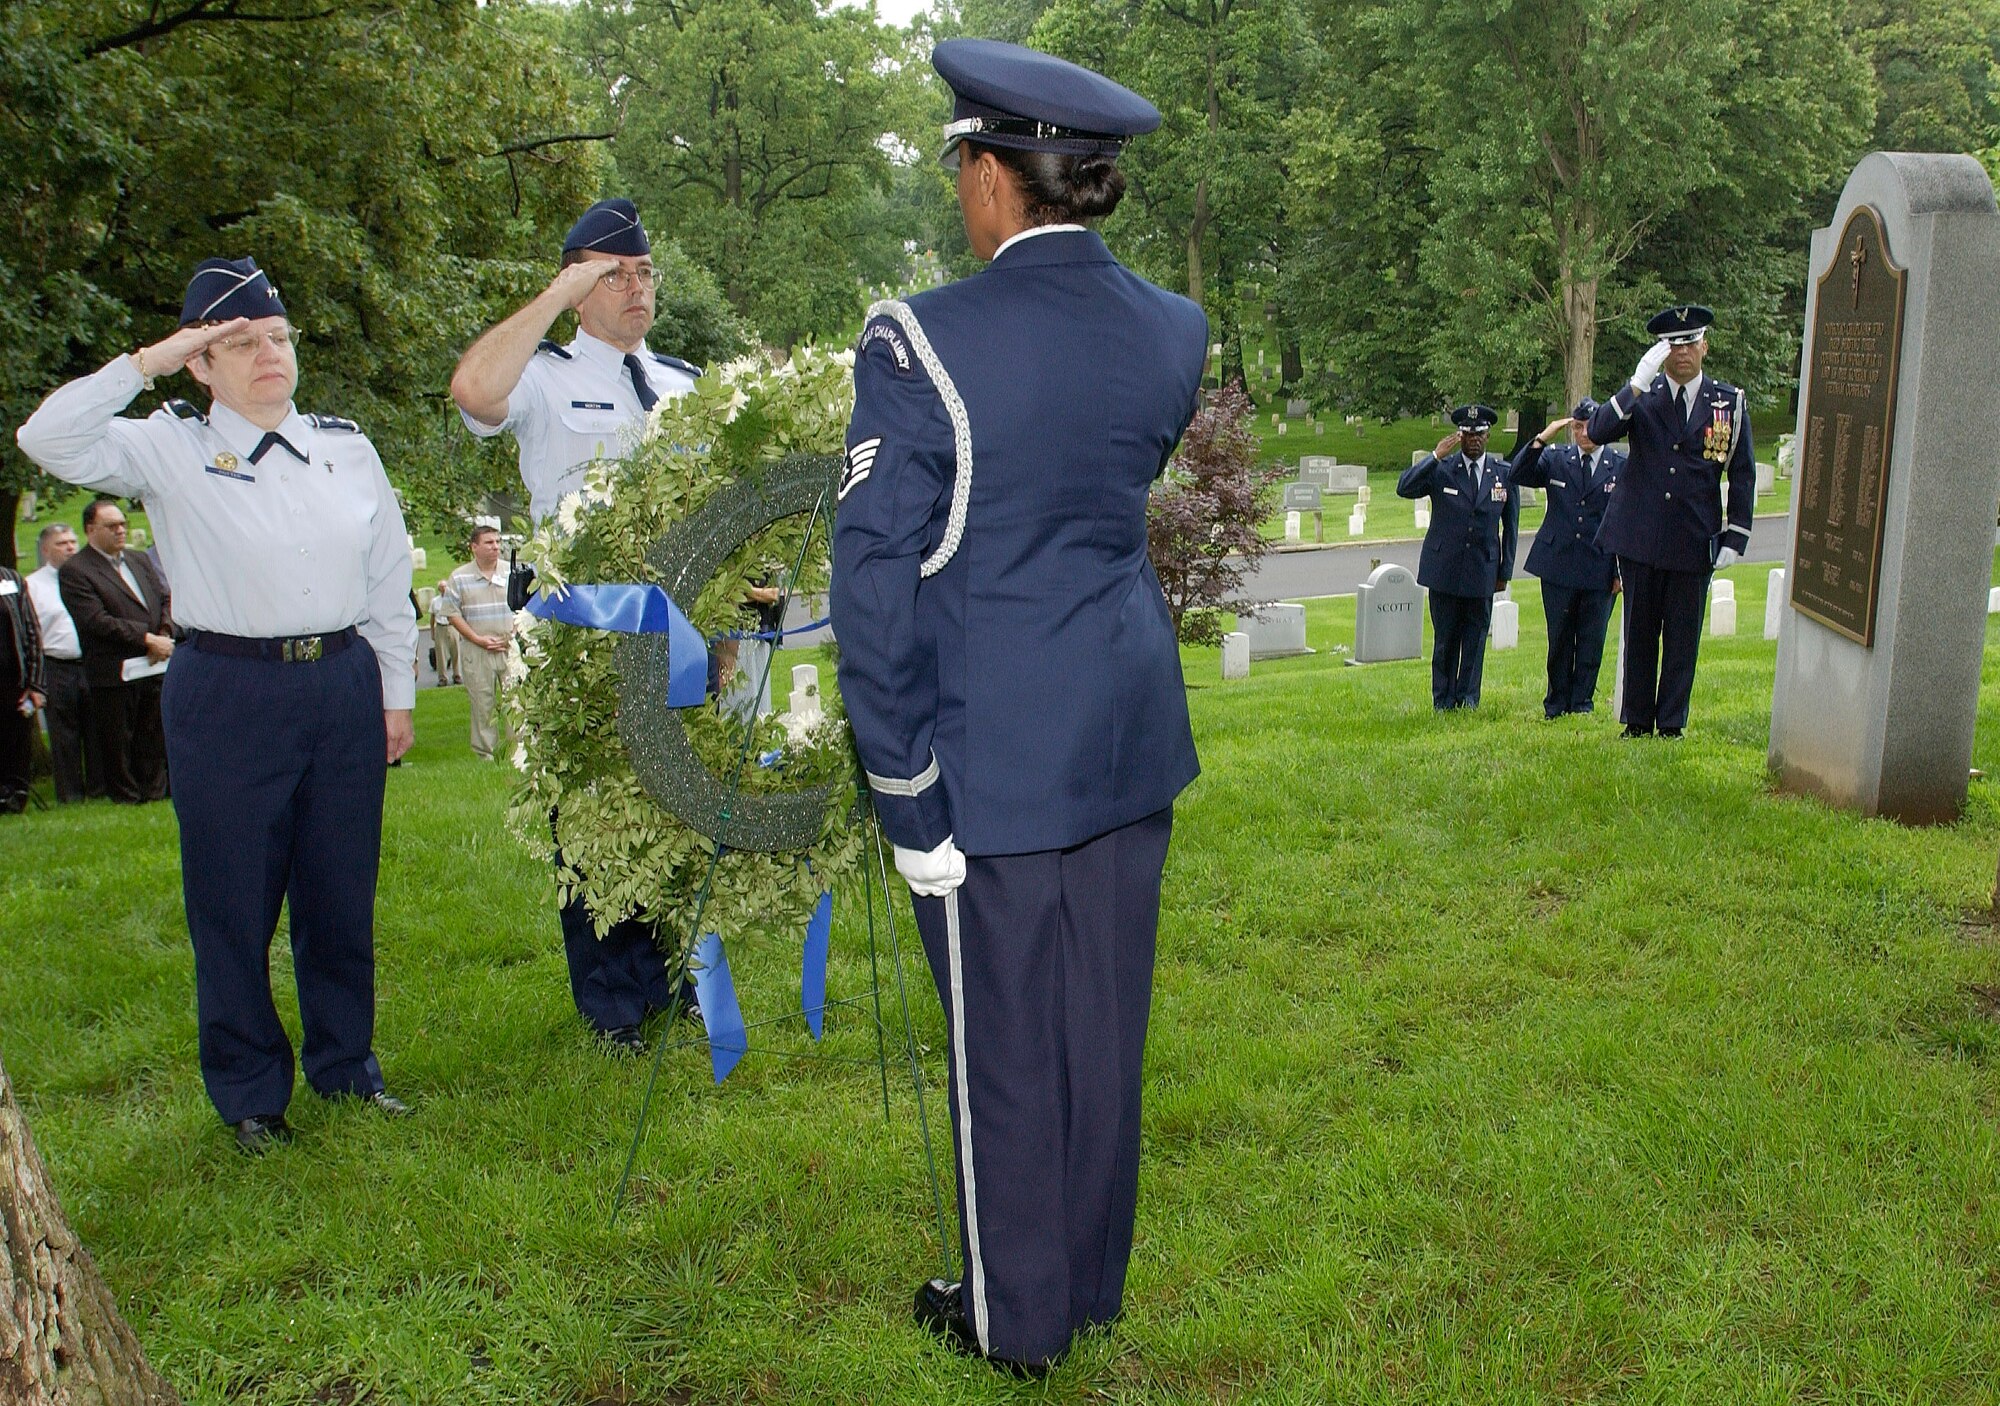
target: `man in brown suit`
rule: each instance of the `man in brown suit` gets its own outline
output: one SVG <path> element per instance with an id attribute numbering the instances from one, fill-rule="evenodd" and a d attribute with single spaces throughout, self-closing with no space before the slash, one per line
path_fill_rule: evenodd
<path id="1" fill-rule="evenodd" d="M 162 674 L 129 679 L 128 671 L 165 662 L 173 652 L 171 604 L 165 583 L 142 553 L 125 551 L 126 519 L 114 499 L 97 499 L 87 506 L 83 519 L 87 545 L 61 567 L 58 578 L 62 599 L 77 628 L 91 701 L 91 725 L 104 766 L 107 792 L 114 801 L 130 803 L 161 799 L 167 792 L 166 756 L 160 709 Z"/>

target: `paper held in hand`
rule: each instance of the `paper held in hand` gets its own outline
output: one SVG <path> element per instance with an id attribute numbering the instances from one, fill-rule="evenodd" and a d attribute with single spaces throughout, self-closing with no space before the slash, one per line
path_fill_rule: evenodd
<path id="1" fill-rule="evenodd" d="M 167 670 L 170 659 L 163 659 L 157 662 L 151 661 L 145 654 L 126 658 L 122 663 L 121 673 L 122 681 L 127 683 L 162 674 Z"/>

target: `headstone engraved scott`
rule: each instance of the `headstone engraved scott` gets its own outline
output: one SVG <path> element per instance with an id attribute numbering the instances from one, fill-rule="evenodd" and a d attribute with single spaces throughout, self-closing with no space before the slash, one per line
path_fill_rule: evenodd
<path id="1" fill-rule="evenodd" d="M 1980 607 L 1990 580 L 1996 507 L 2000 505 L 2000 400 L 1990 392 L 1993 329 L 2000 326 L 2000 211 L 1985 170 L 1970 156 L 1874 152 L 1854 168 L 1829 226 L 1813 234 L 1807 295 L 1804 396 L 1799 410 L 1793 535 L 1785 578 L 1789 613 L 1779 634 L 1768 760 L 1781 786 L 1863 813 L 1922 823 L 1950 820 L 1960 812 L 1966 795 L 1986 622 Z"/>
<path id="2" fill-rule="evenodd" d="M 1423 591 L 1408 568 L 1393 563 L 1376 567 L 1357 590 L 1355 663 L 1420 658 L 1423 610 Z"/>

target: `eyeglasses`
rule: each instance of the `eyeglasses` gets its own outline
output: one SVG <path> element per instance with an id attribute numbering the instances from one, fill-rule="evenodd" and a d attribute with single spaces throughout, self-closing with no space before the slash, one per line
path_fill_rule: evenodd
<path id="1" fill-rule="evenodd" d="M 233 356 L 249 353 L 258 349 L 258 343 L 266 341 L 280 351 L 295 348 L 299 343 L 301 335 L 296 327 L 284 326 L 261 334 L 241 333 L 221 338 L 209 344 L 207 350 Z"/>
<path id="2" fill-rule="evenodd" d="M 634 270 L 618 270 L 602 275 L 601 282 L 613 292 L 623 292 L 635 286 L 650 291 L 657 283 L 657 271 L 649 266 Z"/>

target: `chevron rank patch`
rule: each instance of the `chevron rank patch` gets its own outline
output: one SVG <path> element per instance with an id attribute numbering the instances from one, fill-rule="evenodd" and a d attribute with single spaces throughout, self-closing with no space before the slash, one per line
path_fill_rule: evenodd
<path id="1" fill-rule="evenodd" d="M 846 464 L 837 493 L 838 500 L 844 500 L 848 493 L 868 477 L 882 441 L 877 437 L 859 442 L 848 451 Z"/>

